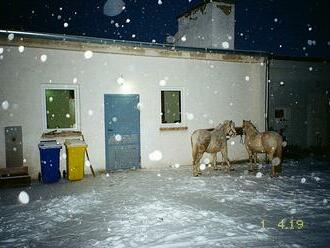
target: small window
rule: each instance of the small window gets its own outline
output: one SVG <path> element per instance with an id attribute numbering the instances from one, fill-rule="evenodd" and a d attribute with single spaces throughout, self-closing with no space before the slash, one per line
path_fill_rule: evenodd
<path id="1" fill-rule="evenodd" d="M 180 90 L 162 90 L 161 93 L 161 120 L 163 124 L 178 123 L 182 123 L 182 117 L 181 112 L 182 114 L 182 109 L 181 95 L 182 91 Z"/>
<path id="2" fill-rule="evenodd" d="M 275 109 L 275 118 L 281 119 L 284 118 L 284 110 L 282 109 Z"/>
<path id="3" fill-rule="evenodd" d="M 44 130 L 48 131 L 51 130 L 79 130 L 79 107 L 78 86 L 54 85 L 42 85 L 43 103 L 43 110 Z"/>

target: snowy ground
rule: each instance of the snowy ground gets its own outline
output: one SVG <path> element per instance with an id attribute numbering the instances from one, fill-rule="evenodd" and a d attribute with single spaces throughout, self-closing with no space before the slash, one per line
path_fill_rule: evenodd
<path id="1" fill-rule="evenodd" d="M 33 184 L 30 188 L 0 190 L 0 247 L 113 247 L 117 248 L 124 247 L 286 247 L 329 247 L 330 239 L 330 189 L 330 165 L 312 160 L 287 161 L 284 166 L 284 172 L 281 178 L 269 178 L 269 168 L 260 169 L 265 174 L 261 177 L 246 172 L 247 165 L 235 165 L 236 170 L 228 175 L 220 171 L 205 170 L 202 176 L 194 179 L 191 175 L 191 167 L 185 166 L 160 170 L 142 170 L 116 173 L 95 178 L 89 177 L 79 182 L 69 182 L 63 181 L 50 185 Z M 23 189 L 31 196 L 29 203 L 25 205 L 18 202 L 17 197 Z M 285 217 L 287 220 L 283 229 L 277 225 Z"/>

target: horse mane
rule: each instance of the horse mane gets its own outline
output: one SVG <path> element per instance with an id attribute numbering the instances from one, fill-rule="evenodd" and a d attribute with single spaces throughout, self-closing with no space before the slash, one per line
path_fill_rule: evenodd
<path id="1" fill-rule="evenodd" d="M 251 121 L 247 121 L 247 123 L 251 124 L 250 125 L 254 130 L 255 131 L 258 133 L 259 133 L 259 131 L 256 127 Z"/>

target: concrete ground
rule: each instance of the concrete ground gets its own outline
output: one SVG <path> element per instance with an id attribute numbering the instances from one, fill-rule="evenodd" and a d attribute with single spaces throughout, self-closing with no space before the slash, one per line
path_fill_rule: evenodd
<path id="1" fill-rule="evenodd" d="M 266 166 L 260 169 L 260 173 L 247 173 L 247 164 L 235 165 L 236 170 L 227 174 L 207 168 L 201 177 L 191 177 L 191 166 L 182 166 L 175 168 L 131 171 L 112 173 L 108 176 L 88 177 L 78 182 L 70 182 L 62 180 L 58 183 L 49 185 L 34 183 L 31 187 L 25 188 L 0 190 L 0 247 L 157 247 L 161 248 L 180 247 L 329 247 L 330 237 L 330 165 L 316 160 L 309 159 L 301 161 L 285 161 L 283 168 L 283 176 L 274 179 L 269 176 L 270 169 Z M 26 204 L 19 203 L 18 196 L 22 190 L 28 194 L 30 201 Z"/>

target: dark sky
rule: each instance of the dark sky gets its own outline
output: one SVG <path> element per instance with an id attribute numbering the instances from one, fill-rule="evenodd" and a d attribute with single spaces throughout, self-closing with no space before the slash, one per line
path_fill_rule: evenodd
<path id="1" fill-rule="evenodd" d="M 162 0 L 160 5 L 157 0 L 125 0 L 125 10 L 116 17 L 108 17 L 103 14 L 103 7 L 107 0 L 9 0 L 0 2 L 0 28 L 14 30 L 80 35 L 104 38 L 143 41 L 150 42 L 154 39 L 159 43 L 163 43 L 168 34 L 174 35 L 177 30 L 177 16 L 202 0 Z M 330 0 L 236 0 L 236 25 L 235 48 L 241 50 L 254 50 L 271 52 L 281 55 L 323 57 L 330 58 Z M 64 23 L 69 24 L 66 28 Z"/>

